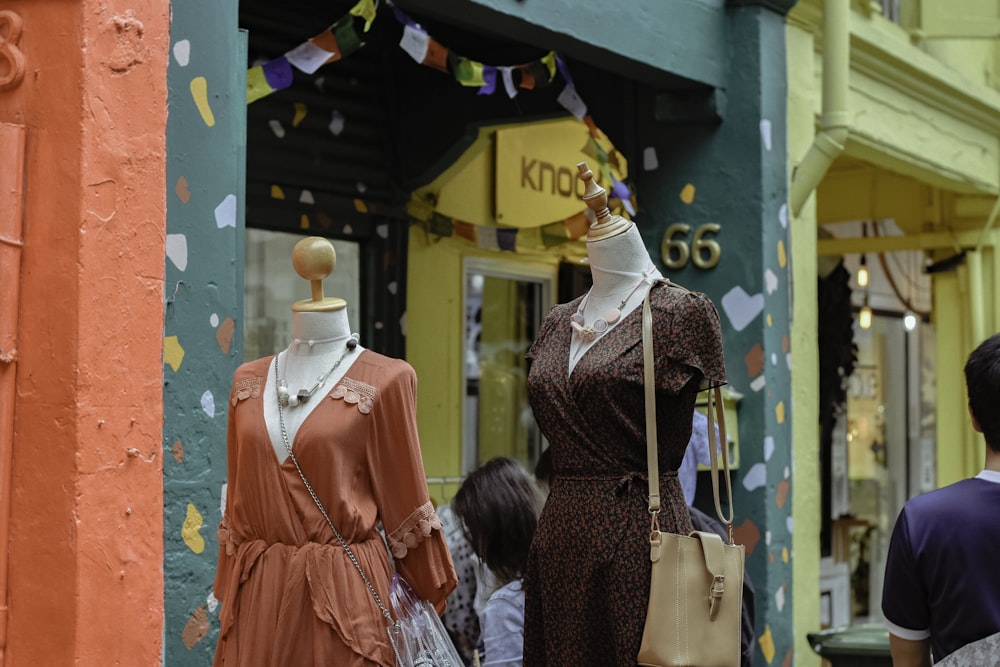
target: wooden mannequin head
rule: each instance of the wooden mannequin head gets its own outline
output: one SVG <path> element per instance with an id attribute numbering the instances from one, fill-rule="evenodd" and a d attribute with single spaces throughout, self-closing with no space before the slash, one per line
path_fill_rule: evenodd
<path id="1" fill-rule="evenodd" d="M 311 282 L 312 298 L 295 302 L 291 308 L 293 312 L 319 312 L 341 310 L 347 306 L 345 299 L 334 297 L 324 297 L 322 280 L 333 272 L 336 264 L 336 253 L 331 240 L 321 237 L 312 236 L 300 240 L 294 247 L 292 257 L 293 266 L 301 277 Z"/>
<path id="2" fill-rule="evenodd" d="M 588 231 L 587 238 L 588 243 L 605 239 L 615 236 L 629 229 L 633 223 L 625 218 L 611 213 L 608 208 L 608 198 L 606 190 L 594 181 L 593 174 L 585 161 L 577 164 L 578 170 L 578 177 L 584 182 L 585 190 L 582 198 L 596 216 L 596 222 L 591 225 Z"/>

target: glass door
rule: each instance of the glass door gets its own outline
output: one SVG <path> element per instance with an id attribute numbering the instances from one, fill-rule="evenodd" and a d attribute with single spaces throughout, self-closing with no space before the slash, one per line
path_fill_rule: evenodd
<path id="1" fill-rule="evenodd" d="M 553 304 L 556 267 L 482 258 L 466 258 L 463 269 L 463 298 L 466 321 L 463 340 L 463 383 L 464 387 L 462 457 L 463 473 L 468 473 L 489 459 L 499 456 L 514 458 L 531 470 L 544 446 L 527 399 L 527 349 L 534 339 L 543 318 Z"/>

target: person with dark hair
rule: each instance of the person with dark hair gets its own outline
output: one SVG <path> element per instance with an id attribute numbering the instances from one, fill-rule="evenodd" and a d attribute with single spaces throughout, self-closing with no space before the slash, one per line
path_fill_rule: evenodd
<path id="1" fill-rule="evenodd" d="M 524 622 L 524 596 L 523 579 L 527 568 L 528 556 L 542 504 L 542 495 L 534 481 L 521 464 L 509 458 L 499 457 L 489 461 L 469 475 L 463 482 L 451 503 L 452 510 L 462 523 L 468 540 L 477 556 L 489 571 L 494 588 L 480 616 L 481 643 L 484 651 L 483 667 L 522 665 Z"/>
<path id="2" fill-rule="evenodd" d="M 986 438 L 985 468 L 976 476 L 910 499 L 899 514 L 890 540 L 882 598 L 882 610 L 890 638 L 890 646 L 894 667 L 927 667 L 968 644 L 1000 632 L 1000 550 L 1000 374 L 1000 334 L 995 334 L 978 346 L 969 357 L 965 369 L 969 412 L 973 428 Z"/>

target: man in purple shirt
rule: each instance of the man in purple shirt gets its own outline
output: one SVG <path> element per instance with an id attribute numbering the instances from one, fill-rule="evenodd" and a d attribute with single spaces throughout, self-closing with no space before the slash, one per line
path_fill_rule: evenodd
<path id="1" fill-rule="evenodd" d="M 974 430 L 983 433 L 987 444 L 984 470 L 976 476 L 908 500 L 895 523 L 888 553 L 882 600 L 883 617 L 890 634 L 890 646 L 894 667 L 927 667 L 940 660 L 965 645 L 1000 631 L 1000 459 L 1000 333 L 984 341 L 970 356 L 965 367 L 969 411 Z"/>

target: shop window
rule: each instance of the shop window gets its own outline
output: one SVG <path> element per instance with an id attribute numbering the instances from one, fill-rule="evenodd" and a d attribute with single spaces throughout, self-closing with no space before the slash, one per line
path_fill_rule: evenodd
<path id="1" fill-rule="evenodd" d="M 252 360 L 273 354 L 287 347 L 291 339 L 291 306 L 295 301 L 311 298 L 310 283 L 298 275 L 292 264 L 292 253 L 295 245 L 305 235 L 248 228 L 246 234 L 244 289 L 244 360 Z M 360 247 L 358 243 L 331 239 L 336 253 L 336 265 L 333 273 L 323 281 L 324 295 L 346 299 L 349 319 L 355 332 L 361 330 Z"/>
<path id="2" fill-rule="evenodd" d="M 545 445 L 527 400 L 527 350 L 552 302 L 555 281 L 554 272 L 546 267 L 535 269 L 517 263 L 467 257 L 464 268 L 464 311 L 466 316 L 463 373 L 464 386 L 462 463 L 465 474 L 491 458 L 505 456 L 519 461 L 531 470 Z"/>

